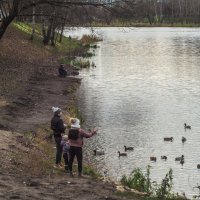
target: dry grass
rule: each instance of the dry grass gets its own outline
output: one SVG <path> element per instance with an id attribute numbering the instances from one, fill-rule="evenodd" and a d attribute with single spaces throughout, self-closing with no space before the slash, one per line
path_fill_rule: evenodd
<path id="1" fill-rule="evenodd" d="M 81 41 L 82 43 L 87 45 L 88 44 L 94 43 L 100 41 L 102 41 L 102 39 L 97 37 L 98 36 L 92 35 L 83 35 L 81 39 Z"/>
<path id="2" fill-rule="evenodd" d="M 1 99 L 0 100 L 0 107 L 4 107 L 10 104 L 5 100 Z"/>

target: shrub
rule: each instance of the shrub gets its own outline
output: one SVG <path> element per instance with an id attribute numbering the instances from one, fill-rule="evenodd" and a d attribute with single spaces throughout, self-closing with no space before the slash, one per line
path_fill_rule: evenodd
<path id="1" fill-rule="evenodd" d="M 173 172 L 171 168 L 168 173 L 167 173 L 165 177 L 162 181 L 160 185 L 156 188 L 156 196 L 161 199 L 165 199 L 166 197 L 170 197 L 171 194 L 172 196 L 171 192 L 173 184 Z"/>
<path id="2" fill-rule="evenodd" d="M 83 35 L 81 39 L 81 42 L 86 45 L 90 44 L 95 42 L 102 41 L 102 39 L 94 35 Z"/>
<path id="3" fill-rule="evenodd" d="M 143 174 L 140 168 L 137 168 L 133 170 L 129 177 L 128 177 L 124 175 L 121 180 L 121 183 L 124 185 L 137 190 L 141 192 L 145 192 L 149 193 L 151 188 L 150 175 L 150 166 L 148 166 L 146 175 Z"/>

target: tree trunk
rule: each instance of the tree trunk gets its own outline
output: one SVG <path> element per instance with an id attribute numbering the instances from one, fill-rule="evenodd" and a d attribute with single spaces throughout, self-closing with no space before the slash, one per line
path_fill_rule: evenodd
<path id="1" fill-rule="evenodd" d="M 55 46 L 55 40 L 54 42 L 55 38 L 55 32 L 56 28 L 54 27 L 52 27 L 51 36 L 51 45 L 54 46 Z"/>
<path id="2" fill-rule="evenodd" d="M 59 39 L 59 43 L 63 42 L 62 41 L 62 38 L 64 30 L 64 23 L 61 28 L 60 38 Z"/>
<path id="3" fill-rule="evenodd" d="M 32 20 L 32 33 L 30 39 L 31 40 L 33 40 L 35 32 L 35 5 L 33 6 L 32 15 L 33 13 Z M 35 3 L 35 1 L 32 2 Z"/>
<path id="4" fill-rule="evenodd" d="M 14 19 L 17 15 L 18 13 L 19 0 L 14 0 L 16 1 L 13 1 L 12 9 L 10 11 L 9 9 L 9 14 L 4 18 L 3 18 L 0 28 L 0 40 L 1 40 L 6 30 L 9 25 Z"/>
<path id="5" fill-rule="evenodd" d="M 48 28 L 47 33 L 46 35 L 44 30 L 43 33 L 43 38 L 44 36 L 43 41 L 44 45 L 48 45 L 48 44 L 50 40 L 52 29 L 52 21 L 54 20 L 51 20 L 49 25 Z"/>
<path id="6" fill-rule="evenodd" d="M 9 15 L 8 17 L 4 18 L 0 27 L 0 41 L 3 36 L 6 30 L 9 25 L 14 19 L 16 16 L 17 15 Z"/>

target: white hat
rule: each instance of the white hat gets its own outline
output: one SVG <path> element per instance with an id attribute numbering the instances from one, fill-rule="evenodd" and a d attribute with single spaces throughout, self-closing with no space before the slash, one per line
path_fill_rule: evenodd
<path id="1" fill-rule="evenodd" d="M 73 118 L 73 123 L 71 124 L 71 128 L 80 128 L 80 120 L 76 118 L 74 120 Z"/>
<path id="2" fill-rule="evenodd" d="M 62 110 L 58 107 L 52 107 L 52 109 L 53 113 L 54 113 L 59 110 Z"/>

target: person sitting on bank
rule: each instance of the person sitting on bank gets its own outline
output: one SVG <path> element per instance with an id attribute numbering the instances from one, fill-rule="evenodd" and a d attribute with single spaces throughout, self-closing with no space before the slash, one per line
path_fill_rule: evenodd
<path id="1" fill-rule="evenodd" d="M 69 153 L 69 168 L 70 176 L 73 177 L 72 167 L 74 159 L 75 155 L 76 156 L 78 164 L 78 176 L 81 177 L 82 175 L 82 165 L 83 155 L 82 151 L 83 143 L 83 138 L 89 138 L 96 134 L 97 132 L 98 131 L 94 129 L 94 130 L 90 132 L 86 132 L 86 131 L 80 128 L 80 123 L 79 119 L 72 119 L 71 122 L 71 127 L 69 130 L 68 136 L 70 148 Z"/>
<path id="2" fill-rule="evenodd" d="M 58 67 L 59 76 L 62 77 L 66 77 L 67 76 L 67 72 L 64 68 L 64 64 L 61 64 L 59 68 Z"/>
<path id="3" fill-rule="evenodd" d="M 67 135 L 63 135 L 61 143 L 62 148 L 63 152 L 63 156 L 65 163 L 65 169 L 67 173 L 69 170 L 68 163 L 68 159 L 69 155 L 68 157 L 70 147 L 68 139 L 68 136 Z"/>
<path id="4" fill-rule="evenodd" d="M 61 118 L 62 114 L 62 110 L 60 108 L 56 107 L 52 107 L 52 109 L 54 113 L 54 115 L 52 119 L 51 120 L 51 128 L 53 131 L 54 138 L 56 143 L 56 167 L 60 168 L 61 167 L 62 167 L 61 161 L 62 155 L 62 148 L 61 144 L 62 138 L 62 133 L 64 133 L 66 128 L 66 125 L 64 124 L 62 119 Z"/>

